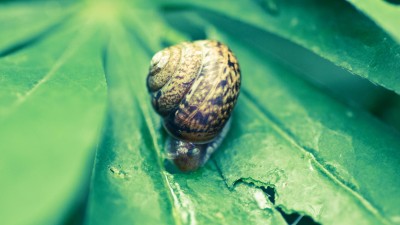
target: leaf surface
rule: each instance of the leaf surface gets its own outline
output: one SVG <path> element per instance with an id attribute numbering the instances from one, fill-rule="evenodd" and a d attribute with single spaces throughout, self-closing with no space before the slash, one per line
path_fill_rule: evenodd
<path id="1" fill-rule="evenodd" d="M 258 28 L 278 35 L 308 49 L 318 55 L 329 60 L 333 63 L 348 70 L 352 73 L 368 79 L 372 82 L 400 94 L 400 79 L 398 75 L 400 70 L 400 45 L 395 41 L 373 22 L 353 8 L 349 3 L 342 1 L 327 1 L 309 0 L 300 2 L 292 0 L 280 1 L 270 0 L 238 1 L 234 4 L 227 0 L 216 1 L 212 0 L 198 1 L 190 1 L 174 0 L 159 2 L 168 9 L 177 10 L 188 8 L 200 12 L 202 17 L 206 17 L 210 14 L 219 14 L 236 21 L 240 21 Z M 386 22 L 397 27 L 398 21 Z M 240 30 L 241 35 L 247 34 L 247 30 Z M 369 3 L 360 3 L 361 6 Z M 398 10 L 393 7 L 392 11 Z"/>
<path id="2" fill-rule="evenodd" d="M 400 43 L 400 31 L 398 28 L 400 25 L 400 8 L 398 4 L 390 3 L 390 1 L 386 1 L 368 0 L 364 1 L 356 0 L 347 0 L 362 12 L 369 16 L 373 20 L 378 24 L 390 34 Z"/>
<path id="3" fill-rule="evenodd" d="M 242 64 L 243 74 L 252 74 L 252 79 L 244 77 L 243 93 L 233 118 L 232 132 L 214 159 L 217 165 L 212 160 L 207 166 L 192 174 L 181 174 L 171 169 L 169 164 L 162 161 L 164 157 L 163 146 L 165 136 L 160 121 L 152 110 L 144 85 L 150 55 L 136 41 L 145 39 L 138 32 L 133 34 L 130 41 L 123 41 L 123 36 L 117 36 L 108 55 L 108 79 L 127 77 L 125 82 L 118 82 L 123 88 L 109 86 L 111 90 L 118 89 L 118 96 L 129 100 L 133 105 L 118 112 L 127 112 L 131 109 L 138 110 L 126 119 L 125 115 L 110 114 L 111 121 L 133 121 L 141 115 L 144 122 L 138 129 L 128 125 L 133 130 L 119 137 L 118 131 L 123 129 L 115 127 L 112 132 L 117 143 L 124 143 L 120 139 L 137 144 L 141 143 L 128 137 L 134 134 L 145 143 L 139 150 L 126 152 L 126 149 L 136 149 L 129 146 L 122 146 L 115 149 L 122 158 L 116 157 L 110 160 L 110 149 L 104 148 L 96 163 L 102 173 L 94 176 L 91 212 L 88 222 L 94 224 L 104 221 L 138 221 L 151 224 L 155 218 L 159 224 L 163 217 L 166 224 L 179 224 L 208 223 L 222 218 L 221 224 L 247 219 L 267 223 L 277 220 L 283 223 L 283 217 L 277 213 L 279 207 L 287 213 L 298 212 L 303 215 L 309 215 L 316 221 L 324 224 L 347 223 L 355 219 L 362 224 L 387 224 L 396 221 L 397 207 L 392 197 L 397 195 L 395 187 L 398 183 L 395 173 L 397 166 L 396 158 L 391 157 L 399 146 L 398 135 L 361 111 L 361 121 L 352 119 L 352 109 L 342 105 L 298 78 L 294 72 L 277 62 L 245 47 L 229 38 L 217 37 L 230 44 Z M 354 131 L 346 129 L 346 124 L 365 125 L 377 136 L 389 134 L 383 146 L 375 140 L 371 141 Z M 141 197 L 134 202 L 125 197 L 138 192 L 133 190 L 143 186 L 152 187 L 141 189 L 147 200 L 157 202 L 168 205 L 163 208 L 154 208 L 150 211 L 136 209 L 144 205 Z M 243 214 L 231 212 L 242 206 L 251 203 L 257 206 L 260 200 L 253 196 L 263 196 L 269 207 L 264 212 L 255 214 L 251 207 L 246 207 Z M 273 186 L 277 195 L 275 205 L 269 199 L 264 189 Z M 376 181 L 387 183 L 384 196 L 374 191 Z M 102 205 L 111 205 L 118 213 L 111 209 L 103 219 Z M 373 162 L 374 157 L 379 157 L 388 163 L 384 167 Z M 108 194 L 108 184 L 115 191 L 118 201 Z M 306 109 L 313 107 L 322 108 L 314 114 Z M 368 169 L 375 171 L 364 176 L 358 173 Z M 143 172 L 144 168 L 159 171 L 155 174 Z M 306 95 L 305 101 L 299 100 L 301 94 Z M 323 115 L 330 109 L 328 119 Z M 381 146 L 378 152 L 373 151 L 376 146 Z M 340 124 L 345 127 L 331 127 L 335 124 Z M 122 49 L 136 49 L 130 53 Z M 269 84 L 267 92 L 262 84 Z M 149 218 L 146 213 L 155 213 Z M 122 217 L 129 214 L 135 215 L 131 217 Z M 140 177 L 147 177 L 145 183 Z M 301 91 L 292 93 L 294 88 Z M 286 105 L 280 104 L 283 98 Z M 371 151 L 364 153 L 364 148 Z M 361 145 L 351 143 L 353 140 Z M 386 172 L 388 176 L 380 176 Z M 207 202 L 206 209 L 203 202 Z"/>
<path id="4" fill-rule="evenodd" d="M 284 37 L 357 74 L 399 93 L 398 71 L 399 47 L 380 27 L 358 12 L 349 3 L 329 1 L 325 4 L 310 0 L 303 3 L 266 1 L 189 1 L 172 0 L 166 3 L 143 1 L 121 1 L 87 2 L 57 11 L 57 6 L 45 5 L 45 15 L 40 15 L 37 10 L 25 4 L 8 5 L 9 9 L 0 8 L 0 21 L 6 21 L 13 15 L 28 14 L 37 19 L 27 30 L 22 29 L 31 21 L 24 19 L 7 24 L 0 22 L 0 28 L 11 30 L 10 25 L 17 28 L 9 32 L 15 39 L 0 37 L 0 166 L 0 179 L 4 182 L 0 194 L 0 218 L 7 224 L 59 224 L 76 202 L 87 178 L 92 170 L 85 224 L 278 224 L 295 223 L 287 219 L 292 215 L 322 224 L 400 224 L 399 191 L 400 135 L 362 110 L 342 104 L 324 90 L 301 79 L 297 70 L 265 53 L 267 45 L 257 44 L 266 31 Z M 232 128 L 219 150 L 203 168 L 188 174 L 181 173 L 165 158 L 164 145 L 167 136 L 159 117 L 152 108 L 145 84 L 151 56 L 163 47 L 189 39 L 192 34 L 165 21 L 164 13 L 178 9 L 202 16 L 193 26 L 193 21 L 185 21 L 187 29 L 199 28 L 207 38 L 220 40 L 228 44 L 239 59 L 243 76 L 242 92 L 232 118 Z M 334 17 L 340 9 L 343 17 Z M 97 155 L 92 166 L 94 149 Z"/>
<path id="5" fill-rule="evenodd" d="M 0 57 L 25 46 L 38 40 L 47 33 L 59 26 L 67 18 L 66 16 L 73 10 L 68 7 L 61 7 L 61 5 L 48 3 L 46 4 L 40 3 L 25 4 L 22 3 L 18 4 L 8 4 L 0 6 L 0 21 L 2 21 L 0 25 L 0 30 L 7 31 L 5 35 L 1 35 L 0 40 Z M 32 20 L 34 17 L 34 23 Z"/>
<path id="6" fill-rule="evenodd" d="M 250 51 L 231 39 L 225 39 L 236 53 L 242 65 L 243 74 L 253 75 L 243 79 L 243 83 L 247 82 L 248 86 L 244 86 L 241 101 L 242 106 L 238 108 L 240 118 L 232 126 L 233 133 L 226 151 L 221 151 L 217 158 L 223 174 L 230 186 L 238 180 L 251 178 L 250 182 L 260 183 L 264 185 L 273 185 L 278 193 L 277 204 L 281 204 L 287 209 L 305 212 L 323 224 L 346 223 L 357 217 L 357 221 L 364 224 L 387 223 L 397 223 L 399 194 L 396 187 L 400 185 L 400 177 L 396 174 L 399 163 L 399 133 L 381 124 L 365 112 L 347 107 L 330 98 L 297 77 L 293 73 L 267 57 Z M 247 152 L 240 149 L 252 149 Z M 235 136 L 237 130 L 241 134 Z M 375 189 L 378 182 L 379 190 Z M 263 84 L 269 84 L 267 89 Z M 337 205 L 347 206 L 337 208 Z M 299 201 L 299 196 L 304 199 Z"/>
<path id="7" fill-rule="evenodd" d="M 52 33 L 42 37 L 42 41 L 7 55 L 0 59 L 0 105 L 0 177 L 2 184 L 0 195 L 0 216 L 4 224 L 49 224 L 58 223 L 64 219 L 66 213 L 75 202 L 89 173 L 90 160 L 93 156 L 93 152 L 104 116 L 106 95 L 106 86 L 103 72 L 101 54 L 102 36 L 96 26 L 84 27 L 77 26 L 80 21 L 75 21 L 64 26 L 62 31 Z"/>
<path id="8" fill-rule="evenodd" d="M 87 220 L 88 224 L 136 223 L 147 224 L 207 224 L 212 223 L 229 224 L 250 221 L 255 224 L 285 224 L 281 215 L 273 208 L 266 195 L 262 190 L 243 184 L 233 191 L 229 190 L 216 167 L 211 163 L 204 168 L 190 175 L 178 173 L 169 165 L 172 173 L 165 169 L 163 160 L 165 156 L 163 152 L 164 134 L 159 119 L 152 110 L 144 84 L 148 69 L 149 56 L 135 39 L 130 39 L 128 34 L 118 29 L 112 32 L 117 36 L 112 40 L 107 56 L 107 73 L 109 88 L 111 109 L 104 140 L 98 152 L 96 159 Z M 135 51 L 125 51 L 125 49 L 135 49 Z M 110 206 L 104 209 L 104 205 Z"/>

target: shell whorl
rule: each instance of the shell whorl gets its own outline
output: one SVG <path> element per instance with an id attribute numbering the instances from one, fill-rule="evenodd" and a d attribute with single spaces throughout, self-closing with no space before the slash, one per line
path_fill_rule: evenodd
<path id="1" fill-rule="evenodd" d="M 209 142 L 215 138 L 221 131 L 228 120 L 237 100 L 239 94 L 241 78 L 239 66 L 235 57 L 228 47 L 219 42 L 215 41 L 203 40 L 204 41 L 187 42 L 167 48 L 155 54 L 152 60 L 149 74 L 147 80 L 147 85 L 151 94 L 153 107 L 164 119 L 164 126 L 169 133 L 175 138 L 188 141 L 195 143 L 204 143 Z"/>

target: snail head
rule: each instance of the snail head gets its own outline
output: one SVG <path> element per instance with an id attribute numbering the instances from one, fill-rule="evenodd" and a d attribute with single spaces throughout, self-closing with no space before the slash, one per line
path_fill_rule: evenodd
<path id="1" fill-rule="evenodd" d="M 204 159 L 206 155 L 206 150 L 207 144 L 195 144 L 191 142 L 184 142 L 174 138 L 169 139 L 167 145 L 168 153 L 168 158 L 174 162 L 175 166 L 179 168 L 182 172 L 188 172 L 193 171 L 202 166 Z"/>

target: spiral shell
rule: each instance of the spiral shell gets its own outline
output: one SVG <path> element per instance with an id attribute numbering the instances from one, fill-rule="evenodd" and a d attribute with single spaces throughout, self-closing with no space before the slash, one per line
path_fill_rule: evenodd
<path id="1" fill-rule="evenodd" d="M 216 41 L 202 40 L 203 41 L 187 42 L 167 48 L 155 54 L 151 61 L 150 71 L 147 80 L 148 89 L 151 94 L 152 104 L 157 113 L 163 117 L 164 121 L 164 126 L 170 135 L 179 140 L 188 141 L 194 143 L 207 143 L 215 139 L 222 130 L 227 122 L 236 103 L 239 94 L 241 79 L 239 66 L 236 58 L 228 47 L 221 43 Z"/>

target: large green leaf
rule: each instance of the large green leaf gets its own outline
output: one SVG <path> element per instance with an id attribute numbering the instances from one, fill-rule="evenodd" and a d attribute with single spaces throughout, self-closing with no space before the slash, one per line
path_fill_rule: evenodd
<path id="1" fill-rule="evenodd" d="M 387 158 L 398 155 L 395 150 L 399 147 L 398 135 L 364 114 L 361 122 L 354 121 L 348 114 L 354 112 L 306 84 L 278 63 L 264 56 L 247 51 L 234 42 L 228 41 L 239 56 L 244 74 L 252 74 L 252 81 L 244 77 L 244 92 L 235 114 L 233 126 L 229 141 L 216 157 L 217 167 L 211 163 L 199 171 L 189 175 L 168 171 L 161 160 L 163 144 L 162 130 L 159 119 L 154 118 L 144 85 L 149 56 L 135 40 L 142 40 L 141 36 L 126 40 L 122 32 L 113 31 L 114 38 L 107 54 L 107 70 L 110 92 L 110 101 L 115 103 L 110 114 L 106 139 L 97 157 L 89 211 L 88 223 L 94 224 L 124 221 L 147 223 L 186 224 L 197 222 L 201 224 L 218 220 L 218 215 L 224 219 L 219 223 L 230 223 L 246 219 L 264 223 L 270 220 L 282 219 L 276 210 L 280 208 L 288 213 L 299 212 L 310 215 L 316 220 L 325 224 L 350 222 L 355 219 L 363 224 L 389 223 L 395 220 L 397 208 L 393 196 L 398 196 L 394 188 L 398 182 L 395 174 L 397 158 Z M 354 131 L 332 127 L 332 118 L 306 117 L 309 108 L 314 105 L 323 107 L 317 115 L 323 115 L 328 108 L 331 116 L 344 123 L 372 126 L 374 135 L 390 135 L 378 152 L 374 152 L 361 163 L 357 159 L 371 153 L 361 152 L 355 156 L 354 151 L 381 145 L 375 141 L 367 143 L 368 147 L 348 144 L 349 138 L 357 142 L 368 142 L 369 136 L 359 135 Z M 259 203 L 255 193 L 261 193 L 272 212 L 259 217 L 260 213 L 250 214 L 248 206 L 234 214 L 228 213 L 246 204 L 251 198 L 253 205 Z M 269 186 L 274 187 L 277 193 L 276 208 L 266 197 L 262 190 Z M 376 180 L 386 183 L 385 196 L 369 196 L 374 190 Z M 297 96 L 288 91 L 294 88 L 315 97 L 300 103 Z M 368 165 L 374 157 L 384 158 L 389 164 L 384 167 L 377 164 Z M 294 134 L 286 126 L 295 128 L 293 132 L 304 132 L 304 127 L 295 125 L 308 122 L 310 132 Z M 372 181 L 357 173 L 368 168 L 375 172 L 367 174 Z M 142 124 L 136 127 L 126 122 L 140 119 Z M 303 146 L 302 137 L 318 145 Z M 277 117 L 287 110 L 283 122 L 273 118 Z M 283 100 L 292 109 L 281 109 Z M 276 105 L 270 113 L 263 107 Z M 146 204 L 160 206 L 165 208 L 153 207 L 148 211 Z M 226 204 L 233 197 L 238 204 Z M 111 210 L 104 211 L 104 205 L 112 205 Z M 268 100 L 251 96 L 262 96 L 266 94 Z M 355 187 L 354 182 L 359 182 L 362 189 Z M 123 49 L 135 49 L 131 54 Z M 268 92 L 261 84 L 268 84 Z M 331 142 L 338 145 L 329 149 Z M 381 176 L 387 168 L 387 176 Z M 221 184 L 224 179 L 228 186 Z M 394 219 L 386 219 L 386 215 Z"/>
<path id="2" fill-rule="evenodd" d="M 109 113 L 109 121 L 104 139 L 96 157 L 91 196 L 89 200 L 88 224 L 138 223 L 145 224 L 208 224 L 219 220 L 221 224 L 231 224 L 240 221 L 250 221 L 254 224 L 285 224 L 284 220 L 268 201 L 265 193 L 258 189 L 243 185 L 232 191 L 228 189 L 217 168 L 212 164 L 192 175 L 170 173 L 164 169 L 162 148 L 164 142 L 161 136 L 162 130 L 159 120 L 151 109 L 144 83 L 148 68 L 149 57 L 135 37 L 131 37 L 116 27 L 112 30 L 114 35 L 107 53 L 106 71 L 109 88 L 111 109 Z M 131 52 L 124 49 L 136 49 Z"/>
<path id="3" fill-rule="evenodd" d="M 356 109 L 346 109 L 332 101 L 315 93 L 302 82 L 284 75 L 289 73 L 276 66 L 276 62 L 272 61 L 270 65 L 277 71 L 270 71 L 269 66 L 262 69 L 255 65 L 267 65 L 262 54 L 252 56 L 246 53 L 243 47 L 235 51 L 244 55 L 239 61 L 247 67 L 242 67 L 243 73 L 253 75 L 247 82 L 250 88 L 246 95 L 250 100 L 258 104 L 260 110 L 272 120 L 305 150 L 313 154 L 323 167 L 327 168 L 333 175 L 351 189 L 358 192 L 374 205 L 385 205 L 382 209 L 386 213 L 394 217 L 398 210 L 396 206 L 400 197 L 396 187 L 400 184 L 400 179 L 395 169 L 400 162 L 400 157 L 398 137 L 398 133 L 393 133 L 391 129 L 382 127 L 380 131 L 376 129 L 381 126 L 371 117 L 360 112 Z M 376 189 L 375 183 L 383 183 L 387 184 L 386 196 Z M 268 101 L 262 101 L 258 96 L 268 96 Z M 377 158 L 381 159 L 379 164 L 375 163 Z M 234 49 L 238 44 L 229 45 Z M 273 76 L 269 77 L 270 74 L 280 74 Z M 372 173 L 380 174 L 373 177 Z M 287 104 L 280 104 L 283 100 Z M 263 85 L 268 83 L 268 88 Z M 365 173 L 367 169 L 372 171 Z M 223 26 L 218 28 L 222 30 Z M 370 119 L 369 123 L 365 122 Z"/>
<path id="4" fill-rule="evenodd" d="M 252 1 L 240 0 L 233 4 L 228 0 L 214 1 L 216 0 L 194 1 L 171 0 L 173 1 L 160 1 L 165 7 L 175 9 L 189 8 L 200 12 L 203 17 L 211 13 L 224 15 L 233 20 L 240 21 L 267 31 L 274 33 L 298 44 L 344 68 L 373 82 L 400 94 L 400 79 L 398 75 L 400 70 L 400 45 L 393 40 L 372 21 L 356 11 L 350 4 L 343 1 L 326 1 L 310 0 L 304 1 L 288 0 L 284 1 L 266 0 L 256 0 Z M 386 22 L 398 28 L 399 21 Z M 381 4 L 369 3 L 370 8 Z M 241 34 L 247 34 L 247 30 L 241 30 Z M 384 21 L 391 21 L 386 16 Z"/>
<path id="5" fill-rule="evenodd" d="M 400 224 L 399 188 L 400 135 L 362 110 L 344 105 L 318 88 L 301 79 L 298 71 L 266 54 L 266 45 L 256 45 L 264 36 L 258 32 L 267 30 L 308 48 L 331 61 L 373 81 L 397 91 L 399 86 L 395 72 L 398 68 L 399 47 L 376 25 L 358 13 L 346 3 L 307 1 L 308 11 L 297 3 L 268 1 L 263 2 L 193 1 L 184 2 L 176 0 L 161 4 L 148 1 L 124 1 L 80 2 L 42 17 L 27 4 L 8 5 L 7 15 L 0 17 L 0 21 L 6 21 L 12 16 L 19 15 L 22 9 L 33 14 L 32 27 L 26 30 L 20 27 L 31 24 L 28 20 L 15 22 L 15 29 L 9 33 L 16 39 L 0 38 L 0 106 L 0 178 L 4 184 L 1 189 L 0 217 L 5 224 L 47 224 L 60 223 L 75 204 L 89 174 L 92 170 L 85 222 L 91 224 L 279 224 L 313 221 L 325 224 Z M 243 75 L 242 93 L 233 115 L 231 130 L 220 149 L 204 167 L 193 173 L 185 174 L 178 171 L 165 159 L 164 146 L 166 136 L 161 120 L 152 109 L 145 83 L 151 56 L 165 45 L 187 40 L 194 28 L 199 28 L 209 38 L 222 40 L 231 47 L 239 59 Z M 188 19 L 185 29 L 177 29 L 164 21 L 164 13 L 177 10 L 167 6 L 176 6 L 181 10 L 197 13 L 203 17 L 194 24 Z M 325 19 L 341 9 L 344 18 L 333 18 L 329 28 Z M 364 68 L 371 60 L 376 64 L 372 70 Z M 388 49 L 381 59 L 374 59 L 376 54 Z M 53 5 L 43 4 L 45 11 L 52 12 Z M 93 166 L 91 160 L 95 149 L 97 150 Z M 379 38 L 388 38 L 382 43 L 377 43 Z M 9 30 L 5 24 L 0 22 L 0 27 Z M 351 17 L 347 24 L 340 23 Z M 108 110 L 104 109 L 108 98 Z M 229 30 L 236 25 L 237 31 Z M 103 133 L 99 132 L 103 123 Z"/>
<path id="6" fill-rule="evenodd" d="M 79 18 L 63 26 L 61 31 L 49 34 L 36 43 L 25 47 L 19 51 L 10 53 L 0 59 L 0 105 L 0 178 L 2 182 L 0 194 L 0 217 L 3 224 L 48 224 L 57 223 L 64 219 L 66 211 L 75 203 L 77 195 L 90 172 L 88 166 L 93 153 L 104 116 L 106 97 L 106 87 L 101 60 L 102 38 L 96 25 L 85 25 L 85 18 Z"/>
<path id="7" fill-rule="evenodd" d="M 346 107 L 327 96 L 323 95 L 317 90 L 295 76 L 277 63 L 260 54 L 251 54 L 236 42 L 226 40 L 237 54 L 242 65 L 243 74 L 253 75 L 242 81 L 249 86 L 244 86 L 241 109 L 246 109 L 244 114 L 234 128 L 226 151 L 221 151 L 217 159 L 228 185 L 233 185 L 237 180 L 250 178 L 250 182 L 261 183 L 261 185 L 273 185 L 279 195 L 277 202 L 289 210 L 305 212 L 325 224 L 336 223 L 343 224 L 357 217 L 359 222 L 372 224 L 397 222 L 398 206 L 400 178 L 397 174 L 397 168 L 400 162 L 400 147 L 399 134 L 384 126 L 367 114 L 359 110 Z M 250 148 L 254 151 L 240 151 Z M 378 191 L 376 186 L 378 182 L 380 186 Z M 258 98 L 264 95 L 268 98 Z M 338 204 L 347 207 L 337 207 Z M 242 135 L 235 135 L 238 131 Z M 243 166 L 251 162 L 250 166 Z"/>

